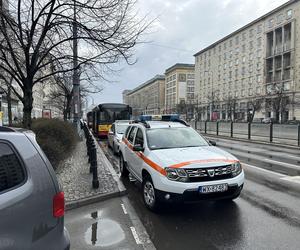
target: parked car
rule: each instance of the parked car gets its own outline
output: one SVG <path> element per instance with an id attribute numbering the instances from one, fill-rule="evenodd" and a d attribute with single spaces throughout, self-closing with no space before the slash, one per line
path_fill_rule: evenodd
<path id="1" fill-rule="evenodd" d="M 120 171 L 122 176 L 125 177 L 130 173 L 139 181 L 142 183 L 142 192 L 145 205 L 151 210 L 158 210 L 161 202 L 186 202 L 213 199 L 227 199 L 231 200 L 238 197 L 243 187 L 244 179 L 244 173 L 239 160 L 229 153 L 212 145 L 217 144 L 208 141 L 182 120 L 176 119 L 172 121 L 143 121 L 130 125 L 126 131 L 120 146 Z"/>
<path id="2" fill-rule="evenodd" d="M 285 123 L 287 124 L 296 125 L 300 124 L 300 120 L 289 120 Z"/>
<path id="3" fill-rule="evenodd" d="M 263 123 L 267 124 L 272 122 L 273 123 L 277 123 L 276 119 L 274 118 L 267 117 L 267 118 L 262 119 L 262 123 Z"/>
<path id="4" fill-rule="evenodd" d="M 64 195 L 59 186 L 53 168 L 45 155 L 37 143 L 33 132 L 0 127 L 0 250 L 38 250 L 42 249 L 57 250 L 66 250 L 70 248 L 69 234 L 64 227 Z"/>
<path id="5" fill-rule="evenodd" d="M 111 127 L 108 134 L 108 145 L 111 149 L 112 148 L 114 154 L 119 154 L 120 143 L 125 132 L 127 128 L 130 123 L 130 121 L 126 120 L 120 120 L 115 122 L 114 122 Z"/>

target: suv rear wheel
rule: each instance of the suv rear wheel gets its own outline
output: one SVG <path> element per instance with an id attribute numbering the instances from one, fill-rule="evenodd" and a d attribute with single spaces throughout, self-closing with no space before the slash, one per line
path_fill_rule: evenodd
<path id="1" fill-rule="evenodd" d="M 143 181 L 142 184 L 143 199 L 146 206 L 146 207 L 152 211 L 158 211 L 159 206 L 159 202 L 157 198 L 157 193 L 155 188 L 154 187 L 152 180 L 150 176 L 146 176 Z"/>
<path id="2" fill-rule="evenodd" d="M 129 173 L 129 172 L 126 166 L 126 162 L 125 162 L 123 157 L 121 153 L 119 160 L 120 158 L 119 162 L 120 172 L 122 177 L 128 177 Z"/>

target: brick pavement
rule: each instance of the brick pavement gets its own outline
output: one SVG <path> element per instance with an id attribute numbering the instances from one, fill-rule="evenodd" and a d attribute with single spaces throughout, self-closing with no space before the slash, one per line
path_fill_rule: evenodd
<path id="1" fill-rule="evenodd" d="M 97 158 L 98 166 L 99 188 L 94 190 L 92 187 L 92 174 L 89 173 L 89 167 L 88 158 L 86 154 L 86 147 L 85 140 L 78 142 L 78 143 L 71 156 L 62 163 L 57 172 L 57 178 L 65 194 L 67 208 L 73 208 L 101 200 L 105 198 L 117 196 L 125 192 L 125 190 L 109 161 L 108 161 L 99 145 L 97 145 Z"/>

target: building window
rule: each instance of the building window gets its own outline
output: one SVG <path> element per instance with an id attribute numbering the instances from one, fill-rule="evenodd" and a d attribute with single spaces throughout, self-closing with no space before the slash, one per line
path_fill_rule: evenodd
<path id="1" fill-rule="evenodd" d="M 246 50 L 246 46 L 244 45 L 246 44 L 242 45 L 242 52 L 244 53 Z"/>
<path id="2" fill-rule="evenodd" d="M 249 56 L 249 60 L 253 60 L 253 53 L 250 53 Z"/>
<path id="3" fill-rule="evenodd" d="M 224 42 L 223 47 L 224 45 L 224 50 L 226 50 L 226 42 Z"/>
<path id="4" fill-rule="evenodd" d="M 257 27 L 257 32 L 258 34 L 262 32 L 262 24 L 259 24 Z"/>
<path id="5" fill-rule="evenodd" d="M 262 88 L 258 87 L 256 89 L 256 94 L 260 94 L 261 93 L 261 89 Z"/>
<path id="6" fill-rule="evenodd" d="M 232 39 L 230 39 L 229 44 L 230 47 L 232 47 Z"/>
<path id="7" fill-rule="evenodd" d="M 238 45 L 239 43 L 239 36 L 236 36 L 235 39 L 235 44 Z"/>
<path id="8" fill-rule="evenodd" d="M 253 49 L 253 41 L 250 41 L 249 44 L 249 48 L 252 49 Z"/>
<path id="9" fill-rule="evenodd" d="M 273 18 L 269 20 L 268 25 L 269 28 L 272 28 L 274 23 L 274 19 Z"/>
<path id="10" fill-rule="evenodd" d="M 246 38 L 246 33 L 242 33 L 242 40 L 244 41 Z"/>
<path id="11" fill-rule="evenodd" d="M 235 62 L 236 65 L 240 64 L 239 63 L 239 59 L 237 58 Z"/>
<path id="12" fill-rule="evenodd" d="M 233 66 L 233 62 L 231 61 L 230 60 L 229 67 L 232 67 Z"/>
<path id="13" fill-rule="evenodd" d="M 241 95 L 243 98 L 245 94 L 245 90 L 243 88 L 241 91 Z"/>
<path id="14" fill-rule="evenodd" d="M 235 51 L 237 55 L 239 52 L 239 48 L 237 47 Z"/>
<path id="15" fill-rule="evenodd" d="M 287 17 L 288 19 L 292 17 L 292 10 L 290 9 L 288 10 L 287 11 Z"/>
<path id="16" fill-rule="evenodd" d="M 279 14 L 277 17 L 277 22 L 278 24 L 282 22 L 283 20 L 283 14 Z"/>
<path id="17" fill-rule="evenodd" d="M 253 92 L 253 89 L 251 88 L 249 88 L 248 92 L 249 96 L 252 96 Z"/>
<path id="18" fill-rule="evenodd" d="M 257 82 L 260 83 L 261 81 L 261 75 L 257 75 Z"/>
<path id="19" fill-rule="evenodd" d="M 253 35 L 253 29 L 250 29 L 249 32 L 249 37 L 251 38 Z"/>
<path id="20" fill-rule="evenodd" d="M 245 63 L 246 61 L 246 57 L 244 55 L 242 58 L 242 62 Z"/>
<path id="21" fill-rule="evenodd" d="M 262 43 L 262 38 L 260 36 L 257 40 L 257 46 L 260 47 L 261 47 Z"/>
<path id="22" fill-rule="evenodd" d="M 251 65 L 249 65 L 249 72 L 251 73 L 253 70 L 253 66 Z"/>

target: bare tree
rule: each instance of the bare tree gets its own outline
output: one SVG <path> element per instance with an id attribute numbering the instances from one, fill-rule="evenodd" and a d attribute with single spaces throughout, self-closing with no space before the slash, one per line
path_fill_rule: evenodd
<path id="1" fill-rule="evenodd" d="M 52 77 L 55 83 L 52 88 L 49 94 L 48 101 L 51 102 L 51 105 L 63 111 L 64 120 L 70 119 L 72 104 L 73 91 L 72 76 L 71 72 L 66 72 L 57 74 Z M 99 75 L 97 75 L 97 72 L 93 72 L 87 63 L 81 70 L 80 77 L 81 84 L 80 91 L 81 99 L 85 97 L 90 94 L 100 93 L 102 90 L 102 86 L 96 82 L 103 78 Z M 97 70 L 94 67 L 93 70 Z"/>
<path id="2" fill-rule="evenodd" d="M 7 72 L 4 72 L 0 73 L 0 83 L 2 79 L 3 84 L 0 86 L 0 90 L 2 90 L 5 94 L 7 102 L 8 118 L 9 126 L 12 126 L 12 90 L 11 92 L 12 88 L 13 77 L 10 76 L 5 73 Z"/>
<path id="3" fill-rule="evenodd" d="M 226 107 L 227 116 L 231 121 L 235 119 L 236 114 L 237 98 L 235 97 L 233 97 L 230 95 L 223 97 L 223 101 Z"/>
<path id="4" fill-rule="evenodd" d="M 264 102 L 264 98 L 260 96 L 256 96 L 258 97 L 251 98 L 248 102 L 248 122 L 252 122 L 256 112 L 261 110 L 262 109 L 262 105 Z M 250 112 L 251 109 L 251 114 Z"/>
<path id="5" fill-rule="evenodd" d="M 31 128 L 31 115 L 33 100 L 32 92 L 34 86 L 57 74 L 70 72 L 78 69 L 86 63 L 102 65 L 109 65 L 123 59 L 129 64 L 134 63 L 133 56 L 133 49 L 141 40 L 141 36 L 150 25 L 145 17 L 140 18 L 135 10 L 136 0 L 21 0 L 9 1 L 9 11 L 0 9 L 0 68 L 9 74 L 23 91 L 19 94 L 13 86 L 12 89 L 24 105 L 23 127 Z M 80 41 L 82 50 L 78 54 L 78 64 L 74 69 L 72 45 L 74 39 Z M 78 31 L 77 37 L 73 36 L 74 26 Z M 51 71 L 52 64 L 61 66 Z"/>
<path id="6" fill-rule="evenodd" d="M 286 110 L 288 105 L 291 104 L 291 101 L 287 92 L 286 90 L 285 92 L 283 85 L 281 84 L 274 84 L 272 87 L 270 95 L 269 94 L 270 98 L 266 98 L 266 107 L 273 111 L 275 114 L 275 118 L 276 122 L 279 122 L 280 119 L 282 123 L 283 118 L 283 114 Z"/>

